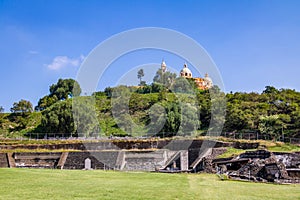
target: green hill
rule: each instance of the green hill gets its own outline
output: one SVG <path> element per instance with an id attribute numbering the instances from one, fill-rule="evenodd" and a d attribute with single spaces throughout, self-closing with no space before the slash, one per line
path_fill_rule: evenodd
<path id="1" fill-rule="evenodd" d="M 200 90 L 195 87 L 187 87 L 182 82 L 182 77 L 179 82 L 175 84 L 177 88 L 157 83 L 140 86 L 120 86 L 113 88 L 107 88 L 103 91 L 95 93 L 91 96 L 78 96 L 81 91 L 76 81 L 69 79 L 61 79 L 50 87 L 50 93 L 40 99 L 38 104 L 32 113 L 31 103 L 23 100 L 14 104 L 14 113 L 0 113 L 0 137 L 8 137 L 13 138 L 23 136 L 30 136 L 42 138 L 46 134 L 51 137 L 62 136 L 66 137 L 73 136 L 86 136 L 90 137 L 103 136 L 164 136 L 186 135 L 195 136 L 205 134 L 209 128 L 210 122 L 214 122 L 214 127 L 221 127 L 224 121 L 223 132 L 236 133 L 254 133 L 264 139 L 272 139 L 277 140 L 282 137 L 299 138 L 300 128 L 300 93 L 290 89 L 277 89 L 269 85 L 262 93 L 244 93 L 240 92 L 224 94 L 215 86 L 209 90 Z M 30 105 L 25 110 L 19 105 L 22 101 Z"/>

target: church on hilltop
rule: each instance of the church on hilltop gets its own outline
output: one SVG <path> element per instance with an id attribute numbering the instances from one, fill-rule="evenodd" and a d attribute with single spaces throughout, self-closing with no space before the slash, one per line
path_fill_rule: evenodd
<path id="1" fill-rule="evenodd" d="M 185 62 L 183 68 L 180 72 L 180 77 L 183 77 L 189 79 L 193 79 L 199 89 L 203 90 L 207 90 L 211 88 L 213 85 L 213 83 L 211 79 L 208 75 L 207 73 L 206 73 L 204 78 L 197 77 L 193 77 L 192 74 L 191 70 L 188 67 L 186 63 Z M 167 68 L 167 66 L 164 60 L 163 60 L 161 64 L 161 69 L 163 73 L 166 72 Z"/>

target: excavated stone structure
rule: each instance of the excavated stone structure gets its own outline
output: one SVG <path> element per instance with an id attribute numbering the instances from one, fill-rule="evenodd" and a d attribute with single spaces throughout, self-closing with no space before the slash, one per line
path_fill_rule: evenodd
<path id="1" fill-rule="evenodd" d="M 300 177 L 295 172 L 293 177 L 289 175 L 288 171 L 287 166 L 291 166 L 291 162 L 288 162 L 288 160 L 293 160 L 295 165 L 299 166 L 300 162 L 299 157 L 294 156 L 295 158 L 289 156 L 285 153 L 285 164 L 281 158 L 280 153 L 275 154 L 268 151 L 262 150 L 258 150 L 256 151 L 249 151 L 234 158 L 230 160 L 224 161 L 218 161 L 214 162 L 215 166 L 218 170 L 218 173 L 227 174 L 230 178 L 234 179 L 243 180 L 247 180 L 263 182 L 291 183 L 300 183 Z M 300 171 L 300 168 L 297 169 Z M 296 171 L 295 169 L 292 171 Z"/>
<path id="2" fill-rule="evenodd" d="M 227 151 L 226 147 L 245 148 L 251 148 L 256 147 L 259 143 L 253 143 L 249 144 L 236 142 L 232 143 L 218 142 L 217 141 L 214 148 L 201 149 L 203 142 L 202 140 L 187 140 L 182 140 L 146 140 L 139 141 L 129 140 L 121 140 L 117 141 L 80 144 L 38 145 L 17 146 L 11 145 L 10 146 L 0 145 L 0 149 L 5 149 L 10 150 L 10 153 L 0 153 L 0 167 L 37 168 L 79 169 L 96 169 L 130 171 L 156 171 L 172 173 L 181 172 L 187 172 L 196 173 L 200 172 L 224 174 L 233 179 L 267 182 L 288 183 L 300 183 L 300 152 L 292 153 L 271 152 L 264 150 L 248 151 L 236 157 L 224 158 L 221 159 L 217 157 Z M 25 148 L 32 149 L 43 148 L 48 150 L 63 148 L 65 152 L 48 152 L 12 153 L 15 148 Z M 89 160 L 89 167 L 84 163 Z"/>

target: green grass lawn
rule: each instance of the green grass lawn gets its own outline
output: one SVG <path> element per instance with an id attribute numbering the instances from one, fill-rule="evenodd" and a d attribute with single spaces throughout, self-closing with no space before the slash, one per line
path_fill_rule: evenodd
<path id="1" fill-rule="evenodd" d="M 152 200 L 157 199 L 207 199 L 211 200 L 218 199 L 276 199 L 280 200 L 285 199 L 291 199 L 293 200 L 300 199 L 300 185 L 281 185 L 231 181 L 221 181 L 215 175 L 207 174 L 168 174 L 156 173 L 134 172 L 92 171 L 70 170 L 21 169 L 0 169 L 0 199 L 6 200 L 11 199 L 89 199 L 115 199 L 119 200 L 130 199 Z"/>

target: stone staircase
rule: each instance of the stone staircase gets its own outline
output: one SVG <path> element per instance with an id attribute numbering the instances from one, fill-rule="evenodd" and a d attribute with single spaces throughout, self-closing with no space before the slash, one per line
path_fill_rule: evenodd
<path id="1" fill-rule="evenodd" d="M 65 163 L 68 156 L 69 152 L 63 152 L 61 155 L 57 165 L 57 168 L 62 169 L 63 169 Z"/>
<path id="2" fill-rule="evenodd" d="M 193 162 L 190 166 L 191 169 L 195 169 L 197 166 L 203 159 L 204 158 L 212 154 L 212 148 L 209 148 L 205 151 L 201 152 L 197 159 Z"/>
<path id="3" fill-rule="evenodd" d="M 125 153 L 124 151 L 120 151 L 118 154 L 118 156 L 116 162 L 115 168 L 119 170 L 123 170 L 125 165 Z"/>
<path id="4" fill-rule="evenodd" d="M 180 155 L 180 151 L 178 151 L 175 153 L 170 157 L 169 156 L 169 160 L 168 158 L 164 165 L 159 169 L 163 170 L 165 169 L 169 166 L 173 164 L 172 163 L 178 159 L 179 159 Z"/>
<path id="5" fill-rule="evenodd" d="M 7 153 L 6 156 L 7 154 L 7 159 L 9 167 L 11 168 L 15 168 L 16 167 L 15 158 L 13 157 L 13 153 Z"/>
<path id="6" fill-rule="evenodd" d="M 9 167 L 8 161 L 6 153 L 0 153 L 0 168 L 4 168 Z"/>

